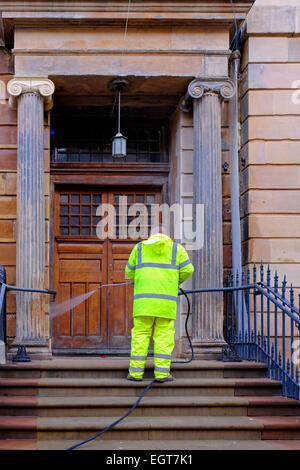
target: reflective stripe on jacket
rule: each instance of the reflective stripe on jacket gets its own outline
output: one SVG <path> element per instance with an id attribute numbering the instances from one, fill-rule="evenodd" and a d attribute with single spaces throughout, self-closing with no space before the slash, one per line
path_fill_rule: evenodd
<path id="1" fill-rule="evenodd" d="M 147 315 L 175 319 L 177 310 L 178 286 L 192 275 L 194 269 L 192 264 L 184 247 L 181 245 L 172 241 L 168 236 L 161 234 L 155 234 L 147 240 L 139 243 L 133 248 L 126 267 L 126 274 L 130 279 L 134 280 L 134 297 L 133 316 L 142 315 Z"/>

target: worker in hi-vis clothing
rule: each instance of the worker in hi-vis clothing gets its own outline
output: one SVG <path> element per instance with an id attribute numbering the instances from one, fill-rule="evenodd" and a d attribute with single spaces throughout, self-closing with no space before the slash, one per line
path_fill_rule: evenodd
<path id="1" fill-rule="evenodd" d="M 171 238 L 163 233 L 165 229 L 160 225 L 153 229 L 148 239 L 137 244 L 132 251 L 125 269 L 127 277 L 134 281 L 133 326 L 131 333 L 131 353 L 128 380 L 141 381 L 143 377 L 151 335 L 153 330 L 154 354 L 154 376 L 159 382 L 172 381 L 174 377 L 170 376 L 171 357 L 175 343 L 174 338 L 175 334 L 174 323 L 177 311 L 178 286 L 195 272 L 193 266 L 184 247 L 178 243 L 173 242 Z"/>

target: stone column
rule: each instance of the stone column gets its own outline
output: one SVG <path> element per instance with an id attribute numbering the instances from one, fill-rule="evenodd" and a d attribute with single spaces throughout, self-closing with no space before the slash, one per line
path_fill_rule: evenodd
<path id="1" fill-rule="evenodd" d="M 16 286 L 42 289 L 45 288 L 45 228 L 44 163 L 44 140 L 43 136 L 44 108 L 50 109 L 52 105 L 51 97 L 54 91 L 54 84 L 46 78 L 29 78 L 15 78 L 9 81 L 8 88 L 10 95 L 10 103 L 12 107 L 17 107 L 18 115 L 18 138 L 17 223 L 16 282 Z M 17 307 L 16 318 L 16 338 L 8 355 L 12 356 L 19 344 L 25 345 L 30 356 L 35 359 L 41 359 L 51 357 L 46 331 L 44 300 L 44 294 L 20 292 L 16 294 Z"/>
<path id="2" fill-rule="evenodd" d="M 193 203 L 194 211 L 193 230 L 197 231 L 195 214 L 197 204 L 204 204 L 204 244 L 202 248 L 193 250 L 193 261 L 195 269 L 193 280 L 193 288 L 223 287 L 223 247 L 222 224 L 222 165 L 221 142 L 221 100 L 234 96 L 235 88 L 232 81 L 224 77 L 219 79 L 197 78 L 190 83 L 185 101 L 181 109 L 185 110 L 189 101 L 193 100 L 194 130 L 194 174 Z M 199 357 L 208 358 L 215 358 L 220 354 L 225 343 L 223 336 L 223 294 L 216 292 L 200 294 L 193 296 L 192 325 L 195 354 Z"/>

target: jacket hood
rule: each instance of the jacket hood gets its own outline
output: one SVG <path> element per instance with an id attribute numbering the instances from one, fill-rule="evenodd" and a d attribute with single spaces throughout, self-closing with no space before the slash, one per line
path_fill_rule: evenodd
<path id="1" fill-rule="evenodd" d="M 166 251 L 167 247 L 171 240 L 171 238 L 166 235 L 159 233 L 153 235 L 146 240 L 142 242 L 144 244 L 149 246 L 154 252 L 158 254 L 162 254 Z"/>

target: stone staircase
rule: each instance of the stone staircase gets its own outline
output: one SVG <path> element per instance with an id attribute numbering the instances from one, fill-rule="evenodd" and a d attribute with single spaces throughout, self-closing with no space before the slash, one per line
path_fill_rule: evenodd
<path id="1" fill-rule="evenodd" d="M 300 405 L 294 400 L 281 397 L 281 382 L 267 379 L 265 365 L 251 362 L 231 363 L 195 360 L 188 364 L 174 364 L 172 368 L 174 382 L 161 384 L 155 383 L 130 416 L 97 439 L 78 448 L 83 450 L 96 449 L 118 450 L 133 449 L 157 450 L 180 449 L 300 449 Z M 134 383 L 125 380 L 128 368 L 128 358 L 110 358 L 64 358 L 21 364 L 7 364 L 0 367 L 0 450 L 11 449 L 64 449 L 95 434 L 126 413 L 137 399 L 152 378 L 153 365 L 151 359 L 147 367 L 144 382 Z"/>

